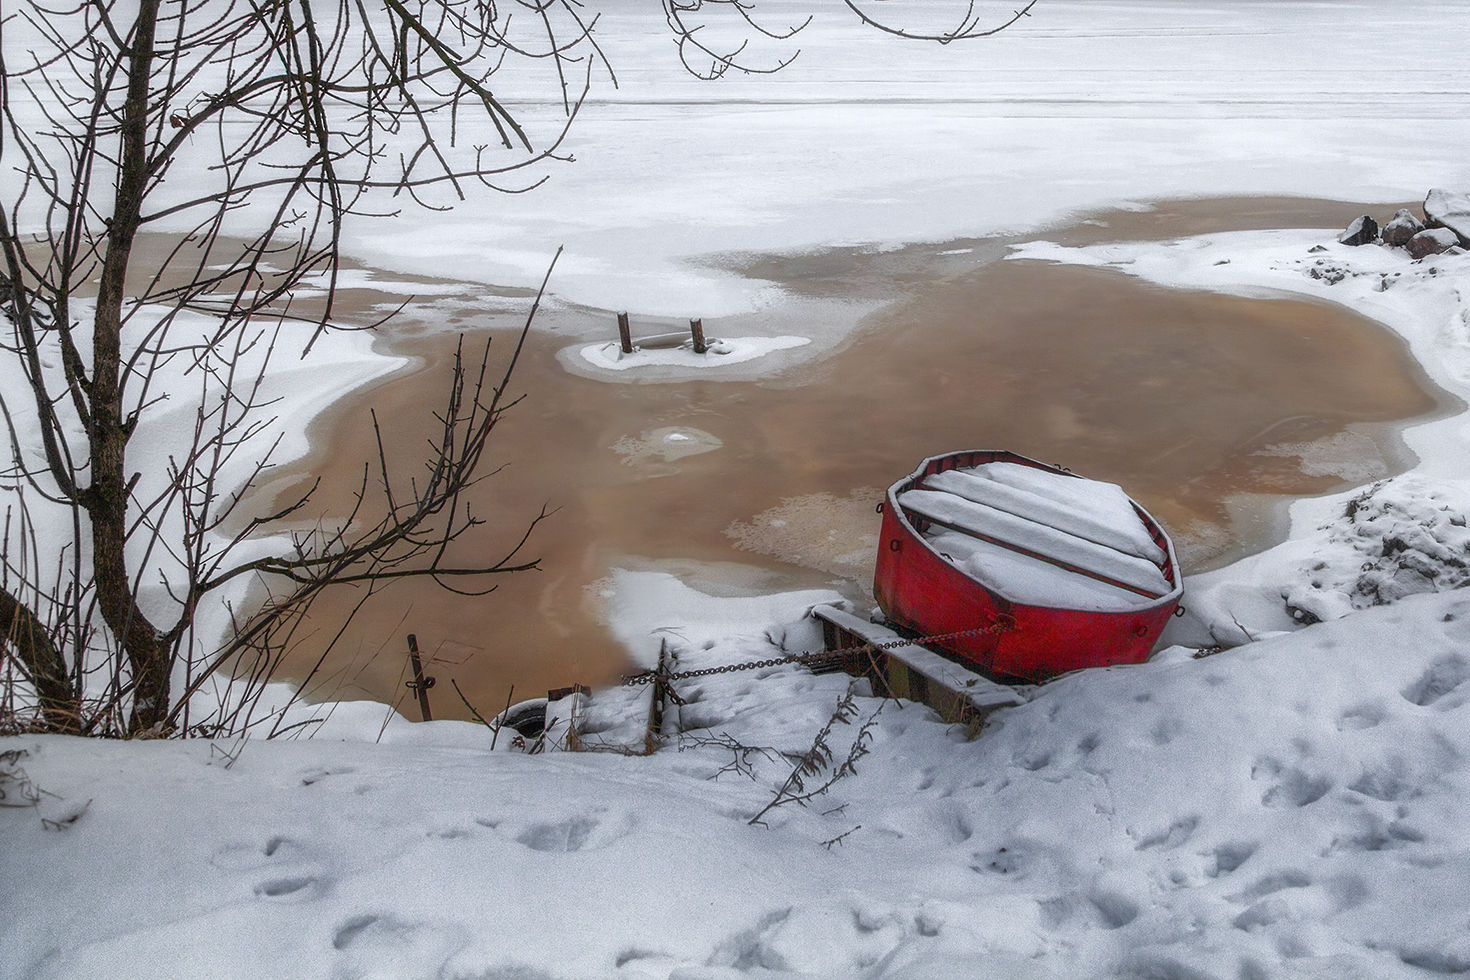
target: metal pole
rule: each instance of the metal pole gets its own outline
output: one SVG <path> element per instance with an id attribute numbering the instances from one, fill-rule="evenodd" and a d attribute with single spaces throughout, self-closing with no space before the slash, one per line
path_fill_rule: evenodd
<path id="1" fill-rule="evenodd" d="M 628 312 L 618 312 L 617 318 L 620 335 L 622 353 L 631 354 L 633 350 L 629 318 Z"/>
<path id="2" fill-rule="evenodd" d="M 693 349 L 696 354 L 702 354 L 706 353 L 707 349 L 703 332 L 701 319 L 690 319 L 690 328 L 693 340 Z"/>
<path id="3" fill-rule="evenodd" d="M 435 677 L 425 677 L 415 634 L 409 634 L 407 638 L 410 654 L 413 676 L 413 680 L 405 685 L 416 692 L 423 721 L 433 721 L 427 692 L 435 683 Z"/>

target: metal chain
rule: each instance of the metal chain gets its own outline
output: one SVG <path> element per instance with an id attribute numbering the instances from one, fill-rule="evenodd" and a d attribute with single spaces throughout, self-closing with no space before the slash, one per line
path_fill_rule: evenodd
<path id="1" fill-rule="evenodd" d="M 689 678 L 792 664 L 806 664 L 819 661 L 836 659 L 866 650 L 887 650 L 905 646 L 1011 630 L 1014 621 L 1005 616 L 992 625 L 949 633 L 924 635 L 913 638 L 899 638 L 891 641 L 871 642 L 855 647 L 834 651 L 811 651 L 785 657 L 724 665 L 716 667 L 661 674 L 656 669 L 623 676 L 622 681 L 623 686 L 636 686 L 661 680 L 665 683 Z"/>

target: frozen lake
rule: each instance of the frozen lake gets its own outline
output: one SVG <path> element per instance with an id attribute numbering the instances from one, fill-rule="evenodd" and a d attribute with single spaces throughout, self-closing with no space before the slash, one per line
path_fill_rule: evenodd
<path id="1" fill-rule="evenodd" d="M 427 581 L 399 582 L 363 605 L 310 689 L 316 697 L 366 696 L 391 702 L 402 689 L 403 634 L 411 632 L 482 711 L 503 703 L 510 683 L 524 696 L 576 682 L 606 684 L 627 668 L 627 652 L 606 627 L 608 582 L 615 568 L 658 569 L 719 596 L 833 586 L 869 609 L 881 490 L 926 456 L 962 448 L 1006 448 L 1122 485 L 1172 531 L 1187 572 L 1266 546 L 1286 533 L 1282 509 L 1293 497 L 1342 489 L 1413 465 L 1393 424 L 1455 403 L 1426 378 L 1400 340 L 1377 325 L 1330 304 L 1160 289 L 1114 271 L 1000 260 L 1004 239 L 967 239 L 876 253 L 847 249 L 752 261 L 744 273 L 777 281 L 794 299 L 780 309 L 830 309 L 844 297 L 888 297 L 849 340 L 767 378 L 724 374 L 748 367 L 568 372 L 565 334 L 616 336 L 612 313 L 562 311 L 552 327 L 532 337 L 512 385 L 528 394 L 497 433 L 488 465 L 506 467 L 476 487 L 465 501 L 490 524 L 459 561 L 475 565 L 510 548 L 543 504 L 557 512 L 537 529 L 522 557 L 541 558 L 541 570 L 497 580 L 494 595 L 471 601 Z M 476 323 L 475 290 L 467 285 L 386 329 L 393 353 L 417 356 L 425 366 L 344 401 L 312 434 L 317 450 L 306 469 L 324 474 L 328 519 L 346 514 L 364 462 L 376 453 L 366 411 L 373 407 L 404 474 L 426 440 L 456 338 L 441 325 Z M 1282 200 L 1235 199 L 1111 213 L 1051 235 L 1060 242 L 1155 240 L 1205 229 L 1336 223 L 1364 206 Z M 363 599 L 355 589 L 317 601 L 323 629 Z M 436 695 L 436 712 L 464 714 L 452 692 Z M 801 332 L 812 321 L 792 314 L 784 328 Z M 725 337 L 724 320 L 710 319 L 708 334 Z M 449 283 L 425 283 L 426 292 L 450 292 Z"/>
<path id="2" fill-rule="evenodd" d="M 729 274 L 726 253 L 801 251 L 841 244 L 878 248 L 1043 227 L 1088 210 L 1131 200 L 1273 194 L 1367 201 L 1417 200 L 1432 186 L 1465 181 L 1470 120 L 1470 13 L 1463 4 L 1438 2 L 1246 2 L 1042 0 L 1029 17 L 997 37 L 947 46 L 900 41 L 865 28 L 838 2 L 759 7 L 778 25 L 793 5 L 814 11 L 813 22 L 795 40 L 801 55 L 781 73 L 701 82 L 682 72 L 658 9 L 633 4 L 605 12 L 598 29 L 620 87 L 600 75 L 565 147 L 577 159 L 530 195 L 483 195 L 445 215 L 404 210 L 404 219 L 356 227 L 349 248 L 373 266 L 499 285 L 535 286 L 557 245 L 567 246 L 552 289 L 567 301 L 652 315 L 715 317 L 764 309 L 784 298 L 774 284 Z M 791 54 L 791 47 L 772 44 L 751 59 Z M 902 19 L 906 4 L 886 1 L 884 15 Z M 529 119 L 545 119 L 548 106 L 525 105 Z"/>

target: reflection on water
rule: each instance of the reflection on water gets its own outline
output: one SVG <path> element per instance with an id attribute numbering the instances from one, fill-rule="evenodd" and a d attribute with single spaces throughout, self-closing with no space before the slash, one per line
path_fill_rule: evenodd
<path id="1" fill-rule="evenodd" d="M 927 246 L 930 266 L 912 249 L 891 255 L 890 284 L 904 298 L 838 351 L 767 382 L 606 383 L 565 373 L 554 357 L 563 339 L 533 335 L 514 384 L 529 394 L 497 432 L 492 455 L 507 466 L 476 489 L 471 506 L 492 521 L 491 540 L 460 560 L 479 563 L 511 544 L 545 503 L 559 509 L 530 542 L 543 570 L 507 579 L 486 599 L 465 599 L 423 582 L 401 582 L 372 597 L 338 644 L 333 685 L 315 694 L 395 699 L 403 692 L 404 634 L 415 631 L 424 650 L 438 653 L 441 684 L 451 676 L 482 713 L 499 709 L 512 682 L 520 698 L 573 682 L 606 683 L 625 668 L 621 651 L 599 625 L 599 583 L 611 564 L 699 562 L 706 578 L 721 579 L 720 562 L 765 565 L 764 588 L 836 584 L 858 598 L 870 585 L 879 491 L 928 455 L 957 449 L 1003 448 L 1064 465 L 1092 478 L 1120 483 L 1174 532 L 1187 566 L 1220 556 L 1256 533 L 1239 522 L 1259 519 L 1258 495 L 1312 495 L 1401 467 L 1404 454 L 1389 423 L 1435 410 L 1431 388 L 1398 341 L 1367 321 L 1326 305 L 1160 290 L 1115 272 L 1023 262 L 976 264 L 993 243 L 958 255 L 955 246 Z M 391 448 L 418 453 L 448 373 L 453 337 L 425 335 L 396 340 L 395 349 L 425 358 L 425 367 L 355 399 L 314 431 L 314 466 L 329 477 L 323 500 L 339 510 L 374 450 L 365 414 L 374 405 Z M 1080 226 L 1051 238 L 1160 237 L 1251 221 L 1304 224 L 1314 204 L 1232 202 L 1234 216 L 1200 203 L 1157 215 L 1104 215 L 1113 227 Z M 793 258 L 783 272 L 815 291 L 840 291 L 841 276 L 879 275 L 882 256 L 852 254 L 846 264 L 826 258 L 815 286 Z M 466 716 L 446 682 L 434 697 L 444 716 Z M 345 589 L 320 614 L 344 612 L 361 597 Z M 725 574 L 732 590 L 751 584 Z"/>

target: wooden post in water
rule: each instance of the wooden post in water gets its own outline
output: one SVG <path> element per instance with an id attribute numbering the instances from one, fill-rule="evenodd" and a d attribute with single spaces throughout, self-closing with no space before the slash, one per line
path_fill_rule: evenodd
<path id="1" fill-rule="evenodd" d="M 413 674 L 413 679 L 405 685 L 416 692 L 421 714 L 421 721 L 432 721 L 432 717 L 427 692 L 435 683 L 435 677 L 425 677 L 415 634 L 409 634 L 407 638 Z"/>
<path id="2" fill-rule="evenodd" d="M 631 354 L 633 350 L 629 317 L 628 312 L 619 312 L 617 316 L 622 352 L 626 354 Z"/>
<path id="3" fill-rule="evenodd" d="M 648 730 L 651 736 L 655 738 L 662 735 L 665 694 L 665 685 L 664 678 L 667 672 L 668 656 L 668 648 L 667 639 L 663 638 L 661 644 L 658 665 L 654 677 Z"/>
<path id="4" fill-rule="evenodd" d="M 706 354 L 707 348 L 702 327 L 702 319 L 690 319 L 690 327 L 693 340 L 693 349 L 696 354 Z"/>

